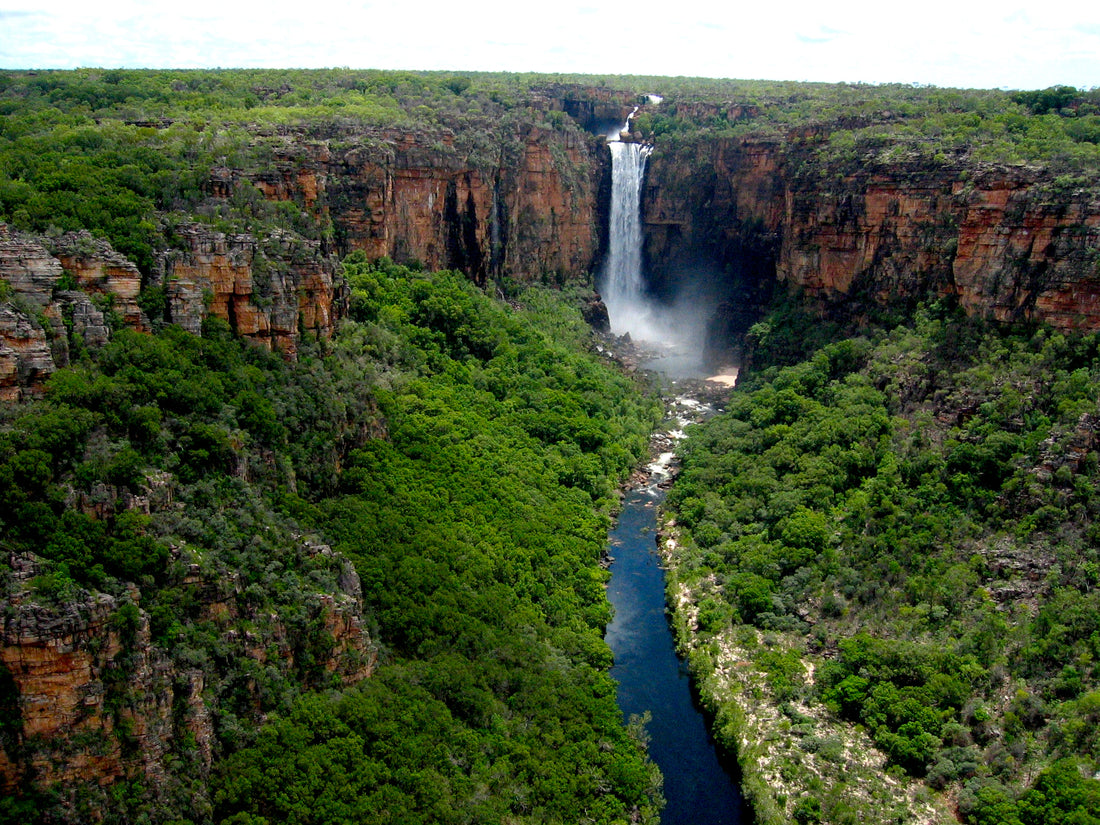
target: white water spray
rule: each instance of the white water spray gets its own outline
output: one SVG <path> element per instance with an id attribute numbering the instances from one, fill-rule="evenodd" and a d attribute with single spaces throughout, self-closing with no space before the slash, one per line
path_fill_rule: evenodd
<path id="1" fill-rule="evenodd" d="M 650 364 L 669 375 L 705 377 L 703 355 L 707 323 L 713 302 L 698 290 L 681 290 L 672 302 L 662 304 L 646 295 L 642 263 L 643 236 L 640 211 L 641 193 L 647 161 L 654 147 L 630 140 L 630 122 L 638 110 L 637 106 L 622 126 L 606 136 L 612 156 L 612 186 L 609 231 L 609 249 L 601 281 L 602 298 L 607 308 L 612 331 L 619 335 L 628 333 L 632 339 L 654 346 L 660 354 Z M 730 366 L 714 379 L 731 384 L 736 380 L 736 369 Z M 648 95 L 650 105 L 661 102 L 658 95 Z"/>
<path id="2" fill-rule="evenodd" d="M 621 140 L 621 135 L 629 133 L 630 121 L 637 107 L 624 125 L 607 136 L 612 158 L 612 187 L 609 232 L 609 252 L 603 275 L 603 298 L 609 314 L 613 330 L 616 334 L 629 333 L 635 337 L 651 338 L 646 319 L 651 315 L 645 295 L 642 274 L 642 234 L 640 214 L 640 201 L 646 161 L 652 150 L 651 146 Z"/>

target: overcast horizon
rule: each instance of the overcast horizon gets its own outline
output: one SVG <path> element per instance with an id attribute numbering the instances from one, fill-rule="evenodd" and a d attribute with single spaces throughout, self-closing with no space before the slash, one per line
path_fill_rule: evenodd
<path id="1" fill-rule="evenodd" d="M 274 0 L 261 7 L 202 0 L 171 9 L 142 0 L 103 0 L 95 4 L 0 0 L 0 67 L 7 69 L 134 68 L 349 68 L 682 76 L 831 82 L 904 83 L 950 87 L 1032 89 L 1064 84 L 1085 88 L 1100 87 L 1100 9 L 1055 2 L 1038 11 L 1021 2 L 964 4 L 930 0 L 918 12 L 891 10 L 871 2 L 792 3 L 737 9 L 687 2 L 674 7 L 647 1 L 613 6 L 570 0 L 548 7 L 483 0 L 462 4 L 432 0 L 407 7 L 373 1 L 340 7 L 321 3 L 312 15 L 303 17 L 301 4 Z"/>

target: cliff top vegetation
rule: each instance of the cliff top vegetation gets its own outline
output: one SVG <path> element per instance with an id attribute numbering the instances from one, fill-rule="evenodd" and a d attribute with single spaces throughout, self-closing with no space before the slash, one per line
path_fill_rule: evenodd
<path id="1" fill-rule="evenodd" d="M 1037 164 L 1064 174 L 1082 174 L 1094 179 L 1100 169 L 1100 90 L 1081 90 L 1066 86 L 1036 91 L 967 90 L 896 84 L 825 84 L 753 81 L 712 84 L 700 83 L 669 92 L 666 100 L 637 117 L 637 129 L 661 142 L 730 137 L 791 139 L 814 146 L 823 161 L 876 159 L 885 163 L 921 161 L 942 164 L 987 162 L 1011 165 Z"/>
<path id="2" fill-rule="evenodd" d="M 1063 87 L 1033 92 L 946 89 L 904 85 L 832 84 L 618 76 L 328 70 L 84 70 L 0 72 L 0 221 L 37 233 L 84 229 L 106 238 L 148 273 L 157 250 L 171 243 L 171 223 L 198 218 L 227 231 L 284 228 L 315 240 L 332 241 L 334 228 L 324 215 L 265 200 L 250 182 L 259 175 L 273 175 L 301 149 L 293 140 L 355 145 L 380 154 L 393 153 L 396 134 L 418 135 L 424 149 L 471 169 L 492 170 L 517 149 L 530 129 L 542 128 L 590 141 L 584 130 L 607 129 L 653 92 L 665 96 L 661 104 L 644 106 L 634 122 L 636 130 L 664 145 L 726 137 L 788 140 L 792 146 L 839 170 L 898 163 L 948 165 L 958 171 L 980 163 L 1041 166 L 1064 187 L 1082 184 L 1100 175 L 1100 92 Z M 230 200 L 210 202 L 211 174 L 219 168 L 244 171 Z"/>

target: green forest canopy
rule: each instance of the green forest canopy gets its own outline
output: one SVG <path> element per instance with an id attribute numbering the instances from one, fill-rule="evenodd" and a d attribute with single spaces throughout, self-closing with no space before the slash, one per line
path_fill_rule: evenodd
<path id="1" fill-rule="evenodd" d="M 400 822 L 572 821 L 579 809 L 599 823 L 653 818 L 659 804 L 659 777 L 621 721 L 602 632 L 609 616 L 602 559 L 616 483 L 642 456 L 656 410 L 634 383 L 587 347 L 588 329 L 562 295 L 533 289 L 517 297 L 521 310 L 490 300 L 458 274 L 418 272 L 354 254 L 343 266 L 352 289 L 352 315 L 333 342 L 313 342 L 293 365 L 231 337 L 222 322 L 209 321 L 201 338 L 169 326 L 154 336 L 120 330 L 105 348 L 51 377 L 44 400 L 6 410 L 0 441 L 0 535 L 8 552 L 36 552 L 44 561 L 28 595 L 44 606 L 65 604 L 89 587 L 123 599 L 119 622 L 138 621 L 127 588 L 137 583 L 156 645 L 180 668 L 203 667 L 215 717 L 215 770 L 207 777 L 184 727 L 177 727 L 162 784 L 133 778 L 108 793 L 49 786 L 0 802 L 4 822 L 58 816 L 57 803 L 75 805 L 78 819 L 105 808 L 109 821 L 246 822 Z M 322 623 L 314 590 L 335 587 L 339 557 L 301 554 L 303 531 L 331 545 L 355 564 L 381 661 L 373 678 L 347 688 L 323 666 L 335 643 Z M 141 489 L 165 473 L 178 505 L 140 516 L 107 497 L 107 518 L 89 518 L 78 502 Z M 187 572 L 192 566 L 237 585 L 225 595 L 235 608 L 221 619 L 208 617 Z M 234 639 L 270 637 L 280 623 L 291 631 L 293 657 L 261 666 Z M 17 724 L 2 731 L 8 752 L 29 760 L 45 743 L 21 739 Z M 110 705 L 121 720 L 140 700 L 115 681 Z M 256 732 L 250 724 L 260 712 L 270 721 Z"/>
<path id="2" fill-rule="evenodd" d="M 185 744 L 163 789 L 134 782 L 112 791 L 112 816 L 256 822 L 366 816 L 359 796 L 410 818 L 566 820 L 582 801 L 608 823 L 656 809 L 655 780 L 636 743 L 622 732 L 608 682 L 600 558 L 614 483 L 640 457 L 654 411 L 633 385 L 586 351 L 580 319 L 544 292 L 528 291 L 514 314 L 448 273 L 433 275 L 351 257 L 352 317 L 334 343 L 312 342 L 294 366 L 245 346 L 212 320 L 200 339 L 169 327 L 150 337 L 126 332 L 52 379 L 45 400 L 4 412 L 0 475 L 5 548 L 41 552 L 47 564 L 31 585 L 36 600 L 59 605 L 87 586 L 119 595 L 136 582 L 156 643 L 214 674 L 218 767 L 208 782 Z M 1058 760 L 1083 758 L 1096 769 L 1095 450 L 1067 463 L 1076 421 L 1096 407 L 1095 342 L 1048 335 L 1001 337 L 934 312 L 878 338 L 830 344 L 800 366 L 765 374 L 690 444 L 687 471 L 673 498 L 695 541 L 681 576 L 715 575 L 722 585 L 701 614 L 705 633 L 733 621 L 815 642 L 795 606 L 820 596 L 820 627 L 849 637 L 814 697 L 839 717 L 868 726 L 899 770 L 965 789 L 960 801 L 972 821 L 1031 821 L 1050 803 L 1067 815 L 1095 790 Z M 580 125 L 545 101 L 607 88 L 629 104 L 648 91 L 666 96 L 635 124 L 664 145 L 729 136 L 776 138 L 801 133 L 825 164 L 915 158 L 962 168 L 977 162 L 1045 165 L 1068 188 L 1095 180 L 1100 127 L 1097 92 L 1066 87 L 1030 92 L 689 79 L 354 71 L 0 71 L 0 220 L 43 235 L 88 228 L 150 272 L 181 221 L 200 219 L 227 231 L 285 229 L 329 243 L 334 228 L 292 204 L 269 203 L 244 179 L 225 203 L 213 203 L 203 188 L 216 166 L 267 171 L 290 132 L 321 140 L 384 140 L 387 128 L 454 136 L 454 153 L 476 167 L 527 124 L 578 132 Z M 339 577 L 333 562 L 300 554 L 296 540 L 305 530 L 353 558 L 386 655 L 376 677 L 358 688 L 335 685 L 320 664 L 332 647 L 304 594 Z M 294 668 L 259 669 L 225 645 L 230 628 L 203 620 L 181 574 L 191 562 L 215 576 L 242 570 L 241 615 L 274 610 L 295 632 Z M 71 497 L 142 488 L 153 472 L 167 473 L 186 511 L 85 517 Z M 1027 617 L 996 595 L 1013 578 L 987 551 L 993 539 L 1051 564 Z M 27 797 L 2 802 L 10 821 L 53 802 Z M 995 689 L 1019 684 L 997 720 L 989 715 Z M 258 708 L 272 720 L 258 736 L 245 723 Z M 10 681 L 0 672 L 0 707 L 11 710 Z M 1022 794 L 1022 771 L 1042 764 L 1039 778 Z M 120 715 L 133 699 L 119 689 L 110 699 Z M 29 748 L 6 723 L 5 745 Z"/>
<path id="3" fill-rule="evenodd" d="M 678 522 L 689 533 L 674 567 L 674 581 L 700 588 L 698 631 L 704 642 L 740 626 L 760 629 L 767 643 L 816 663 L 814 684 L 806 683 L 803 667 L 787 668 L 788 655 L 760 654 L 779 703 L 805 702 L 865 728 L 894 767 L 939 789 L 954 786 L 966 822 L 1096 822 L 1100 781 L 1091 778 L 1100 764 L 1100 572 L 1096 528 L 1100 504 L 1097 445 L 1093 436 L 1100 393 L 1100 336 L 994 330 L 939 307 L 918 313 L 913 324 L 825 345 L 799 364 L 763 370 L 735 393 L 725 413 L 693 431 L 684 448 L 684 470 L 668 499 Z M 822 821 L 844 822 L 842 809 L 825 807 Z M 694 661 L 704 679 L 714 663 L 702 655 Z M 762 343 L 760 363 L 768 361 L 768 344 Z"/>

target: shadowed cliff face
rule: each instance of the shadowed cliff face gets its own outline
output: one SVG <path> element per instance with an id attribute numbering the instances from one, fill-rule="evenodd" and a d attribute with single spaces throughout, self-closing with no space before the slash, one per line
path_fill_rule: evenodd
<path id="1" fill-rule="evenodd" d="M 294 359 L 302 331 L 328 338 L 343 311 L 344 286 L 336 274 L 336 255 L 360 248 L 373 258 L 388 256 L 399 261 L 417 260 L 430 269 L 454 268 L 483 286 L 495 278 L 558 283 L 586 279 L 600 252 L 600 186 L 609 165 L 602 137 L 530 127 L 493 145 L 497 157 L 474 160 L 454 149 L 452 138 L 391 131 L 331 140 L 289 134 L 264 170 L 216 168 L 206 186 L 212 209 L 254 186 L 268 199 L 295 205 L 325 240 L 313 242 L 290 230 L 228 234 L 196 222 L 173 227 L 152 273 L 143 274 L 106 242 L 81 232 L 48 239 L 0 228 L 0 275 L 8 282 L 16 302 L 0 304 L 0 399 L 13 400 L 38 391 L 50 373 L 67 364 L 73 342 L 94 347 L 109 340 L 111 324 L 150 329 L 136 298 L 143 287 L 163 290 L 163 318 L 198 334 L 205 318 L 220 317 L 242 336 Z"/>
<path id="2" fill-rule="evenodd" d="M 763 143 L 733 150 L 722 142 L 702 143 L 691 149 L 666 149 L 658 144 L 653 153 L 643 194 L 646 268 L 653 293 L 664 301 L 695 303 L 699 314 L 709 317 L 709 346 L 722 349 L 741 337 L 769 303 L 774 289 L 785 194 L 778 168 L 782 153 L 781 144 Z"/>
<path id="3" fill-rule="evenodd" d="M 655 290 L 671 295 L 699 277 L 716 279 L 728 332 L 742 331 L 763 308 L 774 285 L 800 293 L 827 314 L 857 317 L 876 307 L 903 307 L 940 296 L 954 296 L 969 314 L 1001 321 L 1043 321 L 1063 330 L 1100 328 L 1100 281 L 1096 251 L 1100 246 L 1100 202 L 1093 191 L 1061 188 L 1044 172 L 1026 167 L 960 166 L 906 161 L 886 166 L 871 159 L 847 168 L 815 162 L 811 146 L 794 141 L 724 139 L 656 149 L 651 159 L 644 199 L 647 262 Z"/>
<path id="4" fill-rule="evenodd" d="M 969 313 L 1001 321 L 1040 320 L 1065 330 L 1100 326 L 1100 279 L 1095 268 L 1100 205 L 1090 192 L 1059 189 L 1051 175 L 1034 168 L 905 160 L 887 164 L 872 156 L 845 163 L 820 159 L 815 153 L 824 136 L 812 131 L 786 137 L 682 141 L 655 147 L 643 189 L 644 257 L 649 289 L 656 298 L 714 314 L 713 337 L 732 339 L 745 331 L 778 286 L 800 292 L 828 313 L 857 316 L 881 306 L 908 306 L 931 297 L 953 295 Z M 536 127 L 524 130 L 492 140 L 488 158 L 457 147 L 458 137 L 387 131 L 347 139 L 291 137 L 273 172 L 226 171 L 226 189 L 247 178 L 270 199 L 296 201 L 320 221 L 330 221 L 338 253 L 361 248 L 369 254 L 461 270 L 480 285 L 501 276 L 524 280 L 587 279 L 605 257 L 610 158 L 602 138 Z M 622 109 L 620 100 L 548 102 L 593 129 Z"/>

